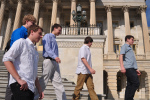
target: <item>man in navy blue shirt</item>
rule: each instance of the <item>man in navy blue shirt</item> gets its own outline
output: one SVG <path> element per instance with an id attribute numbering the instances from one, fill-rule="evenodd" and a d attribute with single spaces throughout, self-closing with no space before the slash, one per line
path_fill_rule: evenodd
<path id="1" fill-rule="evenodd" d="M 29 14 L 27 15 L 25 15 L 22 21 L 23 25 L 19 28 L 13 31 L 12 35 L 11 36 L 11 37 L 10 48 L 14 42 L 19 39 L 22 38 L 26 39 L 28 35 L 27 30 L 30 26 L 36 23 L 36 19 L 33 15 Z M 11 100 L 12 94 L 11 90 L 9 85 L 7 85 L 6 91 L 5 100 Z M 9 77 L 10 75 L 8 72 L 8 80 L 9 82 Z"/>

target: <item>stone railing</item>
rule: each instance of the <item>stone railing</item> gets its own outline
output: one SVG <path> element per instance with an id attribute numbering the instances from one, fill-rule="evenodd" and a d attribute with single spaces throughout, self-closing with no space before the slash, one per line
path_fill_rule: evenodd
<path id="1" fill-rule="evenodd" d="M 103 35 L 102 32 L 101 28 L 102 29 L 100 26 L 96 26 L 92 25 L 94 26 L 80 27 L 80 35 Z M 69 26 L 71 27 L 62 26 L 62 35 L 78 35 L 78 27 L 76 26 Z"/>
<path id="2" fill-rule="evenodd" d="M 137 60 L 145 60 L 146 59 L 146 55 L 145 54 L 143 55 L 137 54 L 135 55 Z M 108 54 L 104 54 L 103 57 L 103 59 L 108 59 Z M 119 54 L 116 54 L 116 55 L 115 59 L 119 59 Z M 112 57 L 112 59 L 113 59 L 113 58 Z"/>

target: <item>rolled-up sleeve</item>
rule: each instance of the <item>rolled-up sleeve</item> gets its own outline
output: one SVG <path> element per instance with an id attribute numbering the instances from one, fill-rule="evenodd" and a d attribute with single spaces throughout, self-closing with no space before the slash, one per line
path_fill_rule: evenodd
<path id="1" fill-rule="evenodd" d="M 85 49 L 84 47 L 80 49 L 80 56 L 81 54 L 80 58 L 82 59 L 83 58 L 87 59 L 86 50 L 85 51 L 86 47 Z"/>
<path id="2" fill-rule="evenodd" d="M 18 39 L 20 40 L 15 41 L 11 47 L 5 54 L 3 57 L 2 61 L 5 62 L 5 61 L 9 61 L 14 62 L 16 58 L 21 52 L 22 50 L 21 51 L 22 45 L 22 39 Z"/>

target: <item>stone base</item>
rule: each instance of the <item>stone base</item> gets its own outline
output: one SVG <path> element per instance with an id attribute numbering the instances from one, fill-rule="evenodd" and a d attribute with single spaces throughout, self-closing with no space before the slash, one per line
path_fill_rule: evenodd
<path id="1" fill-rule="evenodd" d="M 43 51 L 43 46 L 38 46 L 37 49 L 37 51 Z"/>
<path id="2" fill-rule="evenodd" d="M 116 59 L 117 57 L 117 55 L 113 52 L 106 54 L 108 55 L 107 58 L 110 59 Z"/>
<path id="3" fill-rule="evenodd" d="M 150 59 L 150 52 L 146 52 L 146 59 Z"/>

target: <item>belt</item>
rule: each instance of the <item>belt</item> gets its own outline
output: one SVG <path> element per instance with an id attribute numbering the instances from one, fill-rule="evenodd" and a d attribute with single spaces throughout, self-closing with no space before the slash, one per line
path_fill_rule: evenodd
<path id="1" fill-rule="evenodd" d="M 56 60 L 50 57 L 44 57 L 44 59 L 49 59 L 54 61 Z"/>

